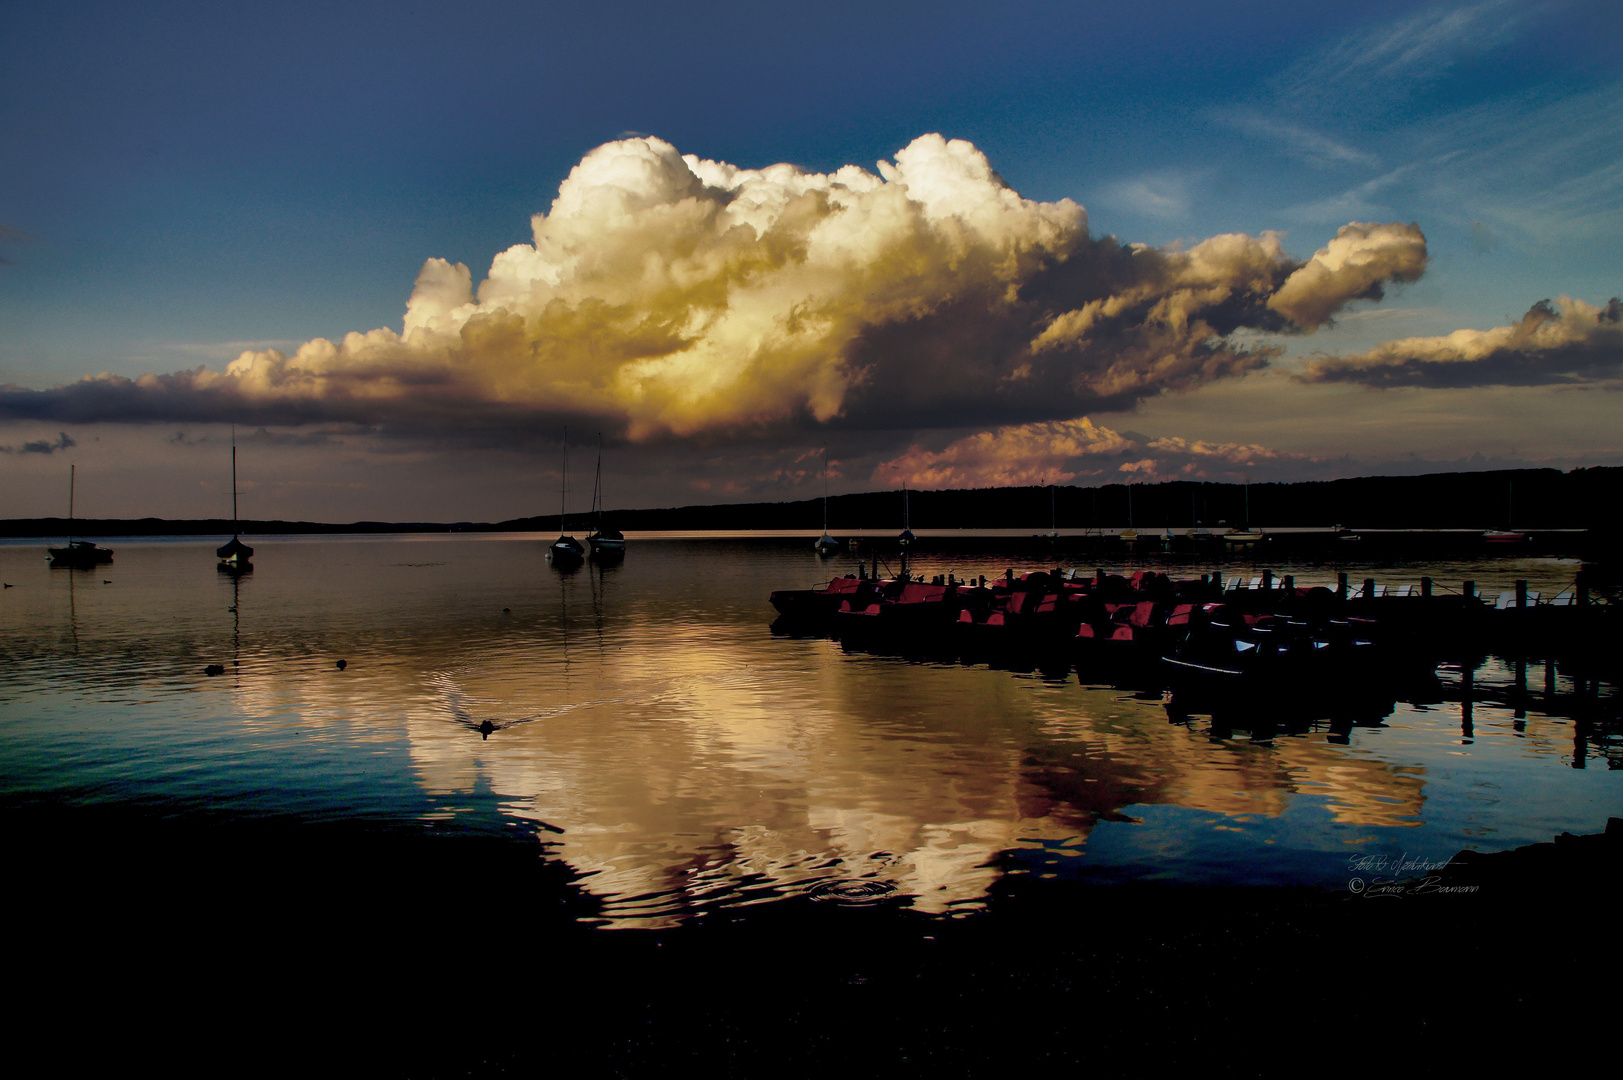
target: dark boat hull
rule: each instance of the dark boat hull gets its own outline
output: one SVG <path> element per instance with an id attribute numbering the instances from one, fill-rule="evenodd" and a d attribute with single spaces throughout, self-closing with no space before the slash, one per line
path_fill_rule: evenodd
<path id="1" fill-rule="evenodd" d="M 77 569 L 87 569 L 97 565 L 110 564 L 113 560 L 113 552 L 109 549 L 99 547 L 87 541 L 75 541 L 64 547 L 52 547 L 47 549 L 50 562 L 53 567 Z"/>

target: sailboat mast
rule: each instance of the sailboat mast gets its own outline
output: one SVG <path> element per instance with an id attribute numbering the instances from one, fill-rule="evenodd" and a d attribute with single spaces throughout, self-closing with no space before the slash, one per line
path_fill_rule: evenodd
<path id="1" fill-rule="evenodd" d="M 236 450 L 233 431 L 232 459 L 233 511 L 233 526 L 234 538 L 240 534 L 240 530 L 238 522 L 238 496 L 236 462 Z"/>
<path id="2" fill-rule="evenodd" d="M 70 463 L 70 504 L 69 527 L 69 542 L 71 547 L 73 539 L 74 509 L 74 496 L 75 492 L 76 466 Z"/>
<path id="3" fill-rule="evenodd" d="M 560 499 L 560 534 L 567 533 L 566 524 L 567 470 L 567 426 L 565 426 L 563 437 L 563 460 L 561 476 Z"/>
<path id="4" fill-rule="evenodd" d="M 593 524 L 592 528 L 594 532 L 601 532 L 601 516 L 602 512 L 601 499 L 601 432 L 598 436 L 599 446 L 596 467 L 592 505 Z"/>
<path id="5" fill-rule="evenodd" d="M 828 529 L 828 483 L 827 470 L 828 464 L 826 445 L 823 449 L 823 482 L 824 490 L 823 499 L 824 535 L 827 535 Z"/>

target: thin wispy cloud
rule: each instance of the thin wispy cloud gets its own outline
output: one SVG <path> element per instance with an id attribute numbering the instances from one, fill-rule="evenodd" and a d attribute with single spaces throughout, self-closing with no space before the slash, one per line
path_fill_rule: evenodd
<path id="1" fill-rule="evenodd" d="M 1623 138 L 1623 85 L 1613 84 L 1570 93 L 1551 101 L 1548 93 L 1523 93 L 1449 114 L 1415 131 L 1415 141 L 1426 150 L 1447 149 L 1447 167 L 1435 170 L 1427 179 L 1434 185 L 1440 204 L 1518 235 L 1523 243 L 1607 236 L 1623 238 Z"/>
<path id="2" fill-rule="evenodd" d="M 1356 165 L 1379 167 L 1380 159 L 1375 155 L 1299 123 L 1276 116 L 1269 116 L 1255 109 L 1237 109 L 1214 112 L 1215 118 L 1247 134 L 1269 140 L 1281 145 L 1299 159 L 1320 167 Z"/>
<path id="3" fill-rule="evenodd" d="M 1398 167 L 1333 196 L 1291 206 L 1283 211 L 1284 216 L 1294 220 L 1306 222 L 1321 222 L 1359 218 L 1369 218 L 1391 213 L 1390 207 L 1376 198 L 1380 193 L 1397 185 L 1423 167 L 1419 162 Z M 1426 163 L 1434 167 L 1442 162 Z"/>
<path id="4" fill-rule="evenodd" d="M 1489 52 L 1514 40 L 1524 25 L 1535 20 L 1547 5 L 1519 0 L 1490 0 L 1468 4 L 1439 4 L 1394 21 L 1379 24 L 1347 36 L 1294 63 L 1274 81 L 1275 98 L 1298 114 L 1337 114 L 1360 108 L 1367 111 L 1413 96 L 1447 75 L 1462 58 Z"/>
<path id="5" fill-rule="evenodd" d="M 1184 175 L 1162 172 L 1126 180 L 1110 186 L 1102 194 L 1102 202 L 1147 217 L 1170 221 L 1186 218 L 1191 210 L 1190 179 Z"/>

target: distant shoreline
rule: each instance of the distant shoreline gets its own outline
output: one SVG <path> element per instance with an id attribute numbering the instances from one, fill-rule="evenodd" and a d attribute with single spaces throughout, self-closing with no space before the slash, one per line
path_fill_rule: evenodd
<path id="1" fill-rule="evenodd" d="M 1531 469 L 1247 485 L 1188 481 L 1094 487 L 1061 486 L 909 491 L 905 506 L 911 528 L 962 535 L 988 530 L 997 535 L 1110 533 L 1132 526 L 1142 534 L 1251 526 L 1288 530 L 1488 530 L 1514 528 L 1529 532 L 1587 530 L 1611 535 L 1623 530 L 1623 467 L 1569 470 Z M 627 532 L 821 533 L 825 500 L 819 499 L 616 510 L 603 514 L 604 523 Z M 243 518 L 236 530 L 251 536 L 407 533 L 557 532 L 560 515 L 543 514 L 493 522 L 362 521 L 343 523 Z M 830 496 L 826 506 L 828 528 L 838 534 L 899 532 L 905 504 L 900 490 Z M 230 536 L 232 520 L 143 518 L 75 518 L 70 530 L 79 536 Z M 70 531 L 66 517 L 0 519 L 0 538 L 63 537 Z M 590 514 L 570 513 L 565 529 L 580 533 L 591 531 Z"/>

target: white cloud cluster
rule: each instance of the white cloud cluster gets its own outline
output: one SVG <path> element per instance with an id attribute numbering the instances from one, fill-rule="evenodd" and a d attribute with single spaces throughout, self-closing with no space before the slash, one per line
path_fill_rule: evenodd
<path id="1" fill-rule="evenodd" d="M 1556 302 L 1538 301 L 1517 323 L 1482 331 L 1462 329 L 1440 337 L 1416 337 L 1387 342 L 1361 355 L 1322 359 L 1309 365 L 1301 377 L 1312 382 L 1352 382 L 1374 387 L 1452 387 L 1587 384 L 1615 380 L 1623 373 L 1623 302 L 1616 297 L 1603 307 L 1562 295 Z"/>
<path id="2" fill-rule="evenodd" d="M 1378 297 L 1385 282 L 1413 280 L 1425 266 L 1425 240 L 1414 226 L 1351 224 L 1305 265 L 1285 255 L 1278 234 L 1218 236 L 1185 250 L 1161 250 L 1089 237 L 1084 209 L 1069 200 L 1037 203 L 1010 189 L 971 143 L 925 134 L 871 172 L 851 165 L 824 175 L 781 164 L 755 171 L 683 154 L 659 138 L 628 138 L 593 149 L 570 173 L 548 213 L 533 217 L 533 241 L 499 253 L 479 283 L 466 266 L 430 258 L 419 275 L 401 327 L 310 341 L 290 354 L 274 349 L 247 350 L 225 368 L 127 379 L 104 375 L 50 392 L 0 391 L 0 412 L 26 418 L 188 420 L 233 416 L 256 421 L 521 425 L 556 416 L 593 416 L 640 439 L 836 420 L 867 428 L 1049 420 L 1190 387 L 1264 366 L 1275 350 L 1234 336 L 1240 330 L 1311 332 L 1353 298 Z"/>

